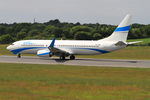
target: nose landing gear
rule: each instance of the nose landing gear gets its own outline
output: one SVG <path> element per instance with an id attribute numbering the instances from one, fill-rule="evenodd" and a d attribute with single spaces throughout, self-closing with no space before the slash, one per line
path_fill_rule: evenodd
<path id="1" fill-rule="evenodd" d="M 17 56 L 17 58 L 21 58 L 21 54 L 19 53 Z"/>

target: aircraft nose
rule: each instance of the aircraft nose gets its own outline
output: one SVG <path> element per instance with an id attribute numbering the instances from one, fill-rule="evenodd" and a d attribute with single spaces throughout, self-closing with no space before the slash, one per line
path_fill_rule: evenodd
<path id="1" fill-rule="evenodd" d="M 6 49 L 9 50 L 11 49 L 10 44 L 9 47 L 8 45 Z"/>

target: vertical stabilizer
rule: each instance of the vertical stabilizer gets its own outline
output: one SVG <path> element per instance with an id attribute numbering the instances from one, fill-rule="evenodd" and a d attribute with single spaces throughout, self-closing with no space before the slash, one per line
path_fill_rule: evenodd
<path id="1" fill-rule="evenodd" d="M 112 35 L 104 39 L 104 40 L 109 41 L 121 41 L 126 42 L 129 30 L 130 30 L 131 19 L 131 15 L 128 14 L 119 25 L 112 34 Z"/>

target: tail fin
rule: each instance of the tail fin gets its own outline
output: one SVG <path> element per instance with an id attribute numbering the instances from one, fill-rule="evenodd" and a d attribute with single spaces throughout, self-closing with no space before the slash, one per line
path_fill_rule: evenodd
<path id="1" fill-rule="evenodd" d="M 103 40 L 110 41 L 121 41 L 126 42 L 128 34 L 128 33 L 130 29 L 131 15 L 127 15 L 120 24 L 115 30 L 112 34 L 112 35 L 107 38 L 106 38 Z"/>

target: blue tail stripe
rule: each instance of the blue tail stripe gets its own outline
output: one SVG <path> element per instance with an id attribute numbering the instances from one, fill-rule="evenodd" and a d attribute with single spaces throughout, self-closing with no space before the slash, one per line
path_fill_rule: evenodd
<path id="1" fill-rule="evenodd" d="M 116 28 L 115 32 L 125 31 L 129 31 L 130 30 L 130 26 L 125 26 L 127 27 L 120 27 Z"/>

